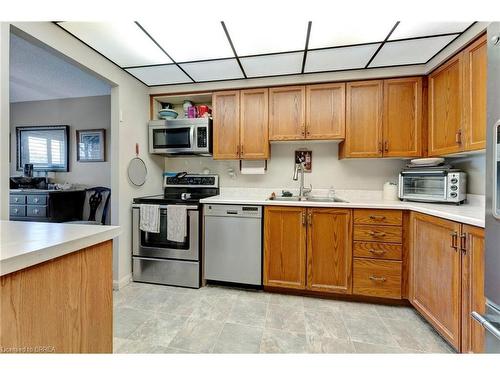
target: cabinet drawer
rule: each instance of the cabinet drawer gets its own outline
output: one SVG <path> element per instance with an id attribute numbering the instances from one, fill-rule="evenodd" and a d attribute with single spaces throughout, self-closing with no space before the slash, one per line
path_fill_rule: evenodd
<path id="1" fill-rule="evenodd" d="M 34 205 L 46 205 L 47 203 L 47 196 L 45 195 L 28 195 L 27 198 L 27 204 Z"/>
<path id="2" fill-rule="evenodd" d="M 47 206 L 29 205 L 27 206 L 26 207 L 26 216 L 31 217 L 46 217 L 47 215 Z"/>
<path id="3" fill-rule="evenodd" d="M 358 209 L 354 209 L 354 224 L 366 224 L 385 225 L 389 225 L 402 226 L 402 211 L 398 210 L 394 210 Z"/>
<path id="4" fill-rule="evenodd" d="M 354 259 L 353 274 L 353 290 L 354 294 L 380 297 L 397 299 L 401 299 L 401 275 L 402 265 L 400 261 L 382 260 Z"/>
<path id="5" fill-rule="evenodd" d="M 26 196 L 24 195 L 23 195 L 14 194 L 10 195 L 10 203 L 12 204 L 21 205 L 26 203 Z"/>
<path id="6" fill-rule="evenodd" d="M 363 258 L 385 259 L 396 260 L 402 260 L 402 245 L 400 244 L 383 243 L 369 242 L 355 241 L 353 248 L 353 256 Z"/>
<path id="7" fill-rule="evenodd" d="M 26 206 L 22 205 L 10 205 L 9 210 L 9 214 L 14 217 L 15 216 L 17 217 L 26 216 Z"/>
<path id="8" fill-rule="evenodd" d="M 383 242 L 402 243 L 402 227 L 388 226 L 364 225 L 354 225 L 354 241 L 370 241 Z"/>

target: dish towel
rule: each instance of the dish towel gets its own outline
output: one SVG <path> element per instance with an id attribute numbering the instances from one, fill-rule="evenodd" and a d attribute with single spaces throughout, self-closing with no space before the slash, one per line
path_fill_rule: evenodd
<path id="1" fill-rule="evenodd" d="M 184 205 L 167 205 L 167 240 L 177 242 L 183 242 L 187 234 L 187 207 Z"/>
<path id="2" fill-rule="evenodd" d="M 156 233 L 160 232 L 160 205 L 140 204 L 140 230 L 147 232 Z"/>

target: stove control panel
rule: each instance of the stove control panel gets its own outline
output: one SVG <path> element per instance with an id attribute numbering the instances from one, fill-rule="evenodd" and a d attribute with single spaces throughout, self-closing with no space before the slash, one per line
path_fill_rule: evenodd
<path id="1" fill-rule="evenodd" d="M 164 187 L 200 187 L 218 187 L 218 175 L 202 175 L 188 174 L 182 177 L 170 176 L 164 176 Z"/>

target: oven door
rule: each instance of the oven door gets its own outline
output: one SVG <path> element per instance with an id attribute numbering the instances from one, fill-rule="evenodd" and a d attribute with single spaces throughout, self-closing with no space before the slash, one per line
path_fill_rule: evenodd
<path id="1" fill-rule="evenodd" d="M 187 235 L 183 242 L 175 242 L 167 240 L 167 225 L 168 215 L 166 206 L 160 206 L 160 233 L 152 233 L 141 231 L 139 226 L 140 214 L 140 210 L 138 206 L 134 206 L 132 210 L 132 216 L 133 234 L 132 239 L 133 247 L 133 255 L 136 256 L 156 258 L 172 259 L 189 260 L 198 261 L 200 257 L 199 234 L 199 212 L 197 207 L 188 208 L 187 215 Z"/>
<path id="2" fill-rule="evenodd" d="M 428 172 L 424 173 L 414 172 L 406 172 L 402 173 L 400 181 L 400 198 L 404 199 L 434 202 L 447 201 L 447 172 L 437 171 L 435 172 Z"/>
<path id="3" fill-rule="evenodd" d="M 150 153 L 190 153 L 195 146 L 194 133 L 194 127 L 189 125 L 175 126 L 156 125 L 149 127 L 149 149 Z"/>

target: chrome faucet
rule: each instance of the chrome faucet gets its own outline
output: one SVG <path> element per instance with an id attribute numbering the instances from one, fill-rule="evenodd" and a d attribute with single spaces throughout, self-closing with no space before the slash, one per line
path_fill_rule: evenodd
<path id="1" fill-rule="evenodd" d="M 309 194 L 312 190 L 312 186 L 311 184 L 309 188 L 304 187 L 304 178 L 305 164 L 303 159 L 299 159 L 299 163 L 297 163 L 296 162 L 293 177 L 293 181 L 297 181 L 300 173 L 299 199 L 301 200 L 305 198 L 307 194 Z"/>

